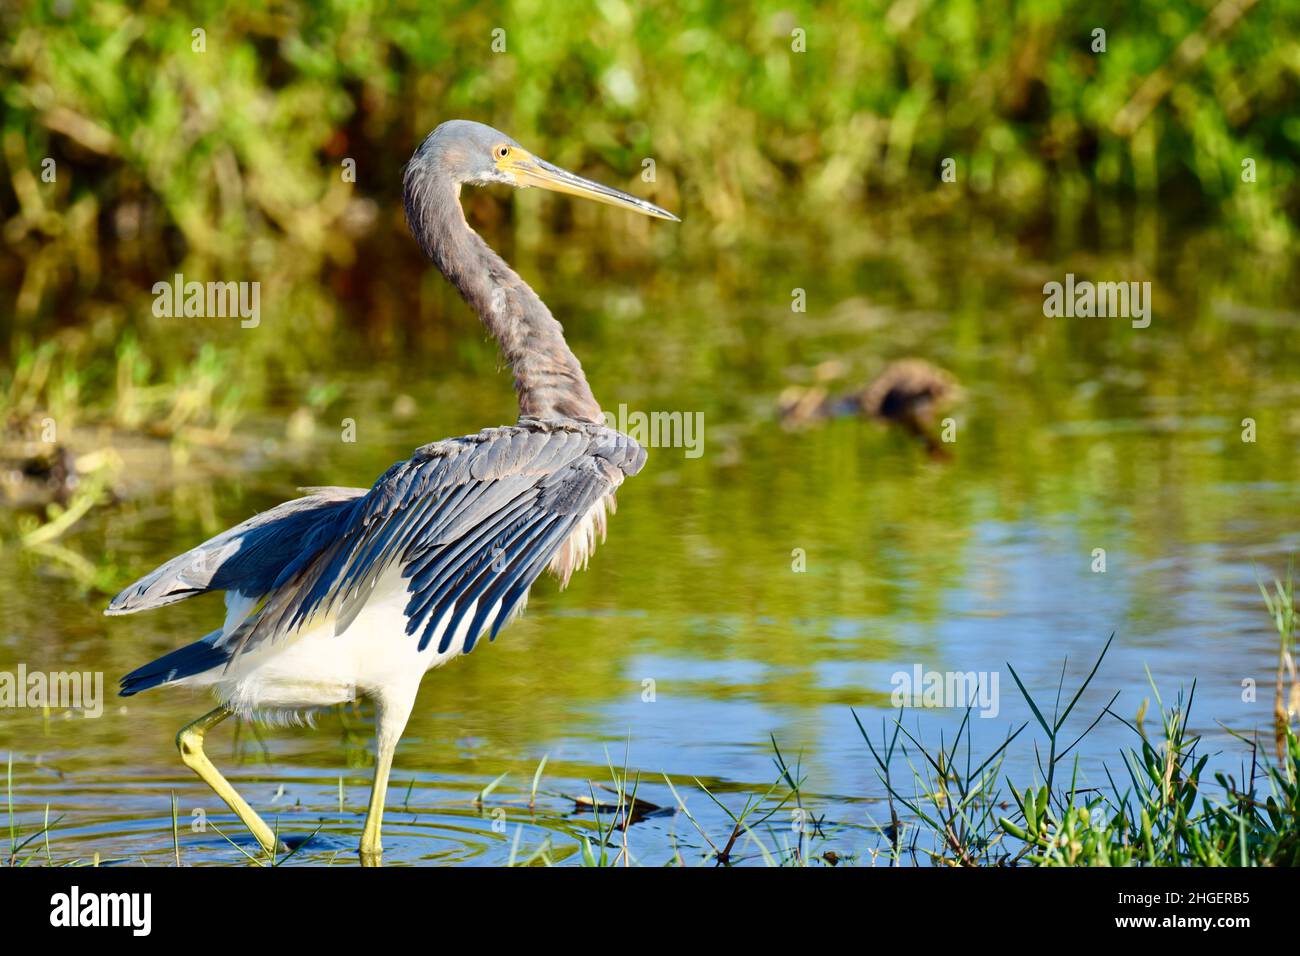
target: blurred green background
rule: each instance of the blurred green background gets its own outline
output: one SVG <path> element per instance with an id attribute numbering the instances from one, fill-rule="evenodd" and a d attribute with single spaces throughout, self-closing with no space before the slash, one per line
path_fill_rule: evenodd
<path id="1" fill-rule="evenodd" d="M 641 191 L 683 213 L 686 225 L 672 233 L 562 201 L 469 193 L 470 218 L 514 260 L 556 276 L 555 285 L 616 267 L 642 272 L 640 291 L 704 268 L 725 297 L 770 263 L 800 263 L 800 287 L 814 287 L 818 273 L 891 240 L 897 230 L 927 229 L 949 245 L 987 229 L 1006 256 L 1120 241 L 1144 212 L 1158 208 L 1168 233 L 1212 224 L 1243 259 L 1288 260 L 1296 248 L 1299 10 L 1288 3 L 895 2 L 889 3 L 466 3 L 61 3 L 6 5 L 3 17 L 2 305 L 11 366 L 44 345 L 56 349 L 43 400 L 66 416 L 83 403 L 103 404 L 119 383 L 174 382 L 185 368 L 259 395 L 268 387 L 267 371 L 294 377 L 356 335 L 384 355 L 447 342 L 454 295 L 423 268 L 400 215 L 400 167 L 424 135 L 444 118 L 474 118 L 502 128 L 550 160 Z M 192 278 L 260 279 L 267 330 L 226 340 L 201 324 L 154 319 L 144 307 L 153 283 L 180 271 Z M 1160 253 L 1154 238 L 1136 246 L 1142 270 L 1155 271 Z M 926 255 L 898 244 L 902 272 L 924 271 Z M 599 223 L 603 243 L 565 242 Z M 944 158 L 956 160 L 957 183 L 939 181 Z M 1187 39 L 1207 36 L 1199 55 L 1179 52 Z M 43 159 L 56 161 L 57 181 L 41 182 Z M 655 183 L 639 179 L 645 158 L 655 160 Z M 1245 158 L 1255 160 L 1256 182 L 1241 182 Z M 1105 29 L 1105 52 L 1092 53 L 1094 29 Z M 356 184 L 342 178 L 343 160 L 355 160 Z M 205 52 L 194 52 L 194 29 L 204 30 Z"/>

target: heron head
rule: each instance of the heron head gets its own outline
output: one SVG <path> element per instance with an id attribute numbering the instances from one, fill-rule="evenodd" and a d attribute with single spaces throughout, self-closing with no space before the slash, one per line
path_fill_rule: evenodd
<path id="1" fill-rule="evenodd" d="M 413 162 L 426 163 L 457 184 L 481 185 L 491 183 L 502 183 L 518 188 L 537 187 L 593 200 L 665 220 L 680 221 L 677 216 L 653 204 L 625 192 L 585 179 L 533 155 L 511 137 L 487 125 L 466 120 L 452 120 L 439 125 L 426 139 L 413 156 Z"/>

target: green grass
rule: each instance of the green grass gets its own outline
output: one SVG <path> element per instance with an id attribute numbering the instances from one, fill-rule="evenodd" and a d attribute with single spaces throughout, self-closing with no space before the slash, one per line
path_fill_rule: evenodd
<path id="1" fill-rule="evenodd" d="M 410 332 L 382 317 L 412 313 L 424 263 L 388 226 L 400 203 L 400 168 L 424 132 L 453 115 L 490 121 L 557 161 L 614 181 L 635 179 L 647 157 L 657 164 L 651 197 L 688 213 L 673 238 L 679 261 L 749 253 L 780 235 L 803 234 L 816 249 L 849 249 L 885 215 L 893 226 L 943 220 L 951 234 L 994 220 L 1003 236 L 1102 234 L 1126 248 L 1134 232 L 1126 210 L 1165 209 L 1172 224 L 1220 227 L 1245 256 L 1290 261 L 1300 200 L 1300 129 L 1292 107 L 1300 7 L 1258 3 L 1207 45 L 1204 57 L 1174 69 L 1177 49 L 1206 24 L 1207 4 L 1192 0 L 1153 5 L 1045 0 L 943 0 L 905 9 L 887 2 L 700 4 L 584 5 L 542 28 L 517 4 L 398 4 L 369 0 L 236 12 L 210 0 L 147 10 L 112 1 L 68 17 L 47 1 L 20 4 L 0 14 L 0 72 L 5 110 L 0 128 L 0 212 L 12 238 L 0 251 L 5 362 L 0 392 L 23 386 L 62 423 L 83 414 L 189 433 L 227 434 L 244 408 L 258 407 L 283 375 L 306 397 L 310 369 L 337 362 L 338 328 L 374 323 L 385 340 Z M 557 230 L 614 232 L 601 261 L 640 271 L 666 235 L 555 203 L 525 204 L 503 214 L 496 199 L 476 192 L 464 201 L 498 221 L 519 249 L 546 256 Z M 152 317 L 150 287 L 175 274 L 262 281 L 268 324 L 255 335 Z M 1167 75 L 1170 84 L 1134 130 L 1119 120 L 1152 75 Z M 375 274 L 371 307 L 340 307 L 328 280 L 348 276 L 353 287 Z M 450 309 L 455 294 L 437 289 L 419 297 L 421 315 Z M 1091 28 L 1109 30 L 1105 53 L 1090 50 Z M 508 51 L 492 52 L 491 31 L 507 30 Z M 938 179 L 946 158 L 956 161 L 956 183 Z M 196 23 L 206 31 L 207 51 L 192 49 Z M 1240 178 L 1246 157 L 1258 164 L 1254 183 Z M 355 184 L 339 174 L 345 158 L 356 162 Z M 807 52 L 792 50 L 792 31 L 806 33 Z M 47 158 L 58 163 L 54 182 L 40 179 Z"/>
<path id="2" fill-rule="evenodd" d="M 1065 727 L 1084 691 L 1095 678 L 1111 642 L 1107 642 L 1092 669 L 1065 706 L 1060 708 L 1062 683 L 1049 710 L 1031 695 L 1012 667 L 1008 666 L 1046 741 L 1046 755 L 1035 745 L 1038 774 L 1018 783 L 999 774 L 1009 747 L 1026 742 L 1023 724 L 989 755 L 976 762 L 970 750 L 968 709 L 950 746 L 929 747 L 908 733 L 899 717 L 876 744 L 858 722 L 890 798 L 890 841 L 885 857 L 894 863 L 923 861 L 941 865 L 1142 866 L 1300 866 L 1300 745 L 1283 704 L 1283 680 L 1289 676 L 1294 696 L 1294 669 L 1286 670 L 1295 646 L 1291 579 L 1264 593 L 1278 630 L 1281 649 L 1275 755 L 1258 738 L 1232 733 L 1246 748 L 1241 780 L 1218 771 L 1211 782 L 1203 775 L 1210 756 L 1202 752 L 1201 739 L 1188 730 L 1195 694 L 1195 683 L 1185 696 L 1181 690 L 1167 707 L 1156 685 L 1151 683 L 1160 722 L 1158 734 L 1145 729 L 1145 703 L 1133 721 L 1114 712 L 1115 697 L 1067 745 Z M 1105 768 L 1106 787 L 1082 787 L 1077 747 L 1104 718 L 1119 720 L 1134 734 L 1134 743 Z M 894 754 L 907 754 L 914 784 L 910 794 L 892 782 Z M 911 812 L 911 828 L 900 822 L 894 802 Z"/>

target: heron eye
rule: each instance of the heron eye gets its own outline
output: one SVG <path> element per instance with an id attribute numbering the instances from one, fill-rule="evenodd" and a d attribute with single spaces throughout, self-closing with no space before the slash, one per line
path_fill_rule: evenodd
<path id="1" fill-rule="evenodd" d="M 509 155 L 510 149 L 508 145 L 502 145 L 497 147 L 496 154 L 499 159 L 504 159 Z"/>

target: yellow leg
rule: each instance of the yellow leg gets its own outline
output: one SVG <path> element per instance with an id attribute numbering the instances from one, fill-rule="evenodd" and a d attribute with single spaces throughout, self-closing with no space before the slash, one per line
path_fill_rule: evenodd
<path id="1" fill-rule="evenodd" d="M 183 762 L 201 778 L 230 808 L 251 832 L 267 853 L 274 853 L 277 847 L 276 837 L 270 828 L 214 766 L 204 753 L 203 742 L 206 732 L 230 716 L 232 712 L 224 707 L 219 707 L 182 728 L 177 734 L 176 741 Z"/>
<path id="2" fill-rule="evenodd" d="M 362 866 L 380 866 L 382 854 L 381 828 L 387 789 L 396 743 L 395 739 L 388 743 L 381 739 L 378 748 L 375 774 L 371 797 L 359 850 Z"/>

